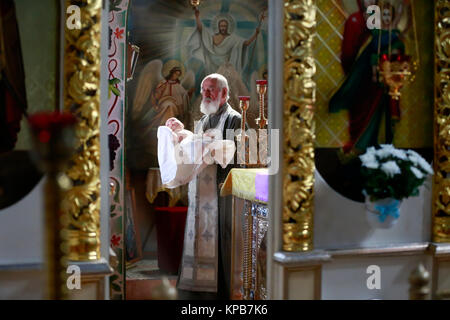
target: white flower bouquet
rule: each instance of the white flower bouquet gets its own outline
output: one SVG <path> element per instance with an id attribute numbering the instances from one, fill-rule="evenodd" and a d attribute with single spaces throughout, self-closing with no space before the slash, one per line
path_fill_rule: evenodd
<path id="1" fill-rule="evenodd" d="M 403 150 L 397 149 L 391 145 L 381 145 L 379 149 L 371 147 L 366 150 L 366 153 L 360 156 L 362 164 L 362 173 L 364 180 L 364 191 L 371 201 L 375 201 L 388 198 L 399 200 L 413 196 L 419 195 L 419 188 L 424 182 L 427 176 L 433 174 L 433 170 L 429 163 L 416 152 L 412 150 Z"/>

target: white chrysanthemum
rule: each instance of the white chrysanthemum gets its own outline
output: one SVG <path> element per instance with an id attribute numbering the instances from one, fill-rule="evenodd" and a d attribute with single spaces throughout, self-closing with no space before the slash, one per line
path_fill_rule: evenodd
<path id="1" fill-rule="evenodd" d="M 421 157 L 419 154 L 412 150 L 408 150 L 407 153 L 409 159 L 414 165 L 418 165 L 419 161 L 419 160 Z"/>
<path id="2" fill-rule="evenodd" d="M 413 165 L 418 166 L 419 162 L 419 158 L 415 156 L 409 155 L 408 158 Z"/>
<path id="3" fill-rule="evenodd" d="M 422 179 L 424 176 L 424 174 L 418 169 L 414 167 L 411 167 L 411 170 L 415 176 L 419 179 Z"/>
<path id="4" fill-rule="evenodd" d="M 408 156 L 407 156 L 406 152 L 403 152 L 405 151 L 398 149 L 396 149 L 392 151 L 392 155 L 399 159 L 404 160 L 408 160 Z"/>
<path id="5" fill-rule="evenodd" d="M 366 149 L 366 154 L 371 154 L 375 155 L 376 151 L 377 150 L 373 147 L 370 147 Z"/>
<path id="6" fill-rule="evenodd" d="M 413 157 L 421 157 L 418 153 L 413 150 L 407 150 L 407 152 L 408 156 Z"/>
<path id="7" fill-rule="evenodd" d="M 434 173 L 432 168 L 428 163 L 426 160 L 421 157 L 418 160 L 418 162 L 421 168 L 427 172 L 427 173 L 432 174 Z"/>
<path id="8" fill-rule="evenodd" d="M 409 160 L 416 166 L 418 166 L 428 173 L 431 174 L 433 174 L 434 173 L 432 168 L 425 159 L 424 159 L 416 152 L 412 150 L 408 150 L 407 152 Z"/>
<path id="9" fill-rule="evenodd" d="M 396 149 L 393 145 L 389 145 L 385 144 L 381 145 L 381 149 L 376 150 L 376 155 L 380 158 L 386 158 L 391 156 L 399 159 L 406 160 L 408 159 L 405 151 L 398 149 Z"/>
<path id="10" fill-rule="evenodd" d="M 376 152 L 376 156 L 381 159 L 389 157 L 393 155 L 393 151 L 396 149 L 388 148 L 381 148 L 383 149 L 378 149 Z"/>
<path id="11" fill-rule="evenodd" d="M 377 162 L 375 155 L 372 153 L 365 153 L 365 154 L 360 156 L 360 157 L 361 160 L 364 166 L 366 163 Z"/>
<path id="12" fill-rule="evenodd" d="M 365 162 L 364 161 L 363 166 L 368 168 L 371 169 L 378 169 L 379 167 L 379 163 L 375 160 L 376 161 L 371 161 Z"/>
<path id="13" fill-rule="evenodd" d="M 402 172 L 395 161 L 389 161 L 387 162 L 382 164 L 380 169 L 390 177 L 392 177 L 397 174 L 399 174 Z"/>

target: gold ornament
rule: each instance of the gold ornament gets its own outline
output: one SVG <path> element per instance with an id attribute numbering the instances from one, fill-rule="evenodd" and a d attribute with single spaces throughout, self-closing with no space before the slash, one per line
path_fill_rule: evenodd
<path id="1" fill-rule="evenodd" d="M 400 90 L 408 80 L 411 75 L 410 69 L 410 65 L 408 61 L 396 60 L 392 61 L 388 60 L 380 61 L 380 74 L 384 82 L 389 88 L 389 95 L 395 100 L 399 100 L 401 95 Z"/>
<path id="2" fill-rule="evenodd" d="M 412 82 L 416 78 L 412 75 L 411 70 L 410 57 L 402 54 L 392 55 L 392 45 L 391 41 L 392 37 L 392 22 L 389 27 L 389 41 L 388 50 L 389 54 L 381 56 L 381 41 L 382 31 L 379 29 L 378 50 L 378 56 L 380 59 L 378 67 L 380 73 L 381 79 L 390 89 L 388 94 L 395 100 L 399 100 L 401 95 L 400 90 L 408 80 Z M 414 4 L 413 0 L 411 2 L 411 12 L 412 18 L 416 52 L 416 60 L 413 64 L 414 72 L 417 72 L 420 62 L 420 58 L 418 45 Z M 389 8 L 391 12 L 391 17 L 393 16 L 392 7 L 393 3 L 387 2 L 386 3 L 390 3 Z M 382 0 L 381 4 L 382 8 L 385 4 Z"/>
<path id="3" fill-rule="evenodd" d="M 446 0 L 439 0 L 435 2 L 435 108 L 434 119 L 435 117 L 434 134 L 434 160 L 433 203 L 433 242 L 450 242 L 450 180 L 449 176 L 450 170 L 450 117 L 448 116 L 450 113 L 450 29 L 447 22 L 450 18 L 450 1 Z"/>
<path id="4" fill-rule="evenodd" d="M 73 30 L 65 29 L 64 80 L 64 110 L 71 113 L 77 117 L 78 123 L 75 129 L 77 141 L 76 152 L 66 173 L 73 183 L 74 187 L 69 190 L 63 200 L 63 209 L 69 218 L 68 226 L 69 260 L 80 261 L 98 260 L 100 256 L 100 61 L 100 37 L 102 0 L 66 0 L 66 7 L 77 4 L 80 8 L 82 28 Z"/>
<path id="5" fill-rule="evenodd" d="M 284 5 L 284 108 L 284 148 L 283 185 L 283 251 L 308 251 L 313 249 L 313 209 L 314 187 L 314 173 L 315 169 L 314 154 L 315 127 L 313 110 L 314 106 L 316 85 L 313 79 L 316 69 L 313 54 L 313 40 L 316 34 L 316 4 L 314 0 L 285 0 Z"/>

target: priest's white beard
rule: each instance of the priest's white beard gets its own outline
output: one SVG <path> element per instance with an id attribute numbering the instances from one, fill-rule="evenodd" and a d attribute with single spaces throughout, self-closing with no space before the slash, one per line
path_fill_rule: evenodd
<path id="1" fill-rule="evenodd" d="M 210 100 L 207 98 L 202 99 L 200 107 L 200 110 L 203 114 L 208 115 L 213 114 L 217 112 L 220 106 L 221 95 L 216 98 L 216 100 Z M 205 101 L 208 100 L 210 101 Z"/>

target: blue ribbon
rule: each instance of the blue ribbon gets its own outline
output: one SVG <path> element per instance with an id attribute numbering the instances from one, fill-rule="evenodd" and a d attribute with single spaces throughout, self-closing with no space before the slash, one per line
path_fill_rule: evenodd
<path id="1" fill-rule="evenodd" d="M 375 209 L 380 213 L 379 218 L 378 216 L 380 222 L 383 223 L 389 215 L 393 217 L 394 219 L 398 219 L 399 217 L 399 205 L 400 201 L 398 200 L 393 200 L 392 202 L 386 205 L 375 205 Z"/>

